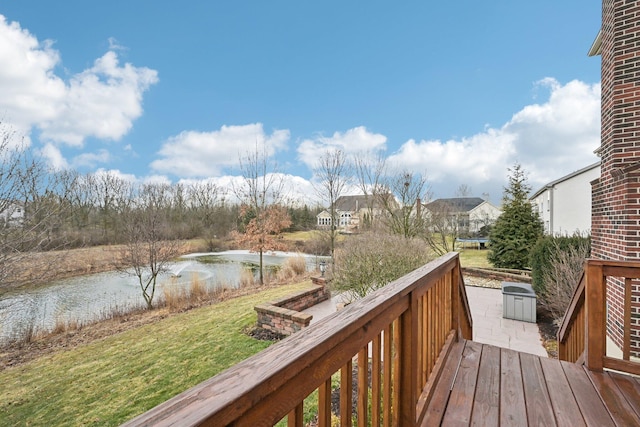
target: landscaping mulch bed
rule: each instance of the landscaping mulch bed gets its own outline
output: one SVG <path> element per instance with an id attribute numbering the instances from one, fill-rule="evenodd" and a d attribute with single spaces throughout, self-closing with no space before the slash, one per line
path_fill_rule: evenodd
<path id="1" fill-rule="evenodd" d="M 287 337 L 286 335 L 280 334 L 276 332 L 262 328 L 257 327 L 253 327 L 244 332 L 249 336 L 255 339 L 263 341 L 269 341 L 274 342 L 279 341 Z"/>

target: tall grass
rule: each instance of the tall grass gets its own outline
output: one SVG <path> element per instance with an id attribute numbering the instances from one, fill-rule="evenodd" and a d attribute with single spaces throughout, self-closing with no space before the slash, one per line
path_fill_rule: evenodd
<path id="1" fill-rule="evenodd" d="M 57 317 L 51 327 L 41 324 L 37 314 L 33 311 L 23 317 L 18 321 L 18 325 L 10 336 L 0 340 L 0 349 L 14 346 L 19 347 L 47 337 L 80 330 L 89 325 L 115 319 L 123 319 L 134 314 L 145 310 L 145 308 L 139 305 L 127 304 L 113 304 L 106 308 L 102 309 L 94 314 L 92 318 L 83 320 L 72 318 Z"/>
<path id="2" fill-rule="evenodd" d="M 216 300 L 220 294 L 225 292 L 230 287 L 225 284 L 219 284 L 213 287 L 208 287 L 205 282 L 200 279 L 197 274 L 193 274 L 188 286 L 184 286 L 180 285 L 175 281 L 169 285 L 163 288 L 162 295 L 158 304 L 159 307 L 164 307 L 173 312 L 177 311 L 181 311 L 201 305 L 207 302 Z"/>
<path id="3" fill-rule="evenodd" d="M 251 269 L 243 269 L 240 275 L 239 286 L 240 288 L 244 288 L 251 287 L 255 286 L 256 282 L 254 274 Z M 266 281 L 267 277 L 265 277 Z"/>

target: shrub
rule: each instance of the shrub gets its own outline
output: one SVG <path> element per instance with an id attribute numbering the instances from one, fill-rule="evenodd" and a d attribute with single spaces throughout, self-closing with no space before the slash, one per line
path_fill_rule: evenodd
<path id="1" fill-rule="evenodd" d="M 336 270 L 332 286 L 335 290 L 346 292 L 352 300 L 360 298 L 423 265 L 430 260 L 430 252 L 423 241 L 416 239 L 408 239 L 400 236 L 365 234 L 345 240 L 344 246 L 337 251 L 335 260 Z"/>
<path id="2" fill-rule="evenodd" d="M 534 246 L 531 251 L 530 258 L 530 263 L 532 270 L 532 285 L 537 294 L 541 294 L 545 292 L 546 277 L 550 274 L 553 269 L 553 265 L 557 260 L 556 252 L 561 251 L 567 251 L 572 248 L 581 253 L 585 254 L 583 260 L 574 260 L 580 264 L 580 270 L 583 269 L 584 258 L 588 257 L 590 252 L 590 237 L 577 234 L 571 236 L 546 236 L 540 239 Z"/>
<path id="3" fill-rule="evenodd" d="M 584 269 L 584 263 L 590 254 L 590 238 L 577 235 L 561 237 L 546 237 L 540 240 L 533 249 L 531 255 L 533 287 L 537 294 L 539 303 L 548 309 L 557 322 L 561 320 L 569 304 L 575 288 L 578 284 Z"/>
<path id="4" fill-rule="evenodd" d="M 331 242 L 330 238 L 329 233 L 319 232 L 314 232 L 309 240 L 305 241 L 302 251 L 306 253 L 311 254 L 325 256 L 329 256 L 331 252 Z"/>

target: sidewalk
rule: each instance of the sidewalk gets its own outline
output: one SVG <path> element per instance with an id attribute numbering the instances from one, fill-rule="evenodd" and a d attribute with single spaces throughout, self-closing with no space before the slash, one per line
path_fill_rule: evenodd
<path id="1" fill-rule="evenodd" d="M 478 342 L 529 353 L 544 357 L 549 357 L 543 345 L 537 324 L 509 319 L 504 319 L 502 306 L 503 298 L 501 290 L 481 287 L 465 286 L 473 320 L 473 340 Z"/>
<path id="2" fill-rule="evenodd" d="M 502 318 L 502 303 L 503 299 L 501 290 L 481 287 L 466 286 L 466 290 L 473 320 L 473 340 L 478 342 L 529 353 L 544 357 L 548 356 L 546 351 L 542 345 L 541 338 L 537 324 Z M 312 324 L 336 312 L 336 304 L 342 301 L 340 295 L 331 298 L 304 311 L 304 312 L 313 315 Z"/>

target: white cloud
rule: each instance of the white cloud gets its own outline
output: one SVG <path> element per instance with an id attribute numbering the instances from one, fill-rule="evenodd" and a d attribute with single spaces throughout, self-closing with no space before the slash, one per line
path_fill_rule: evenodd
<path id="1" fill-rule="evenodd" d="M 81 147 L 88 136 L 117 141 L 131 129 L 133 121 L 142 114 L 142 94 L 158 81 L 157 71 L 128 64 L 120 65 L 116 53 L 112 50 L 96 60 L 91 68 L 72 76 L 67 83 L 55 74 L 55 68 L 61 64 L 60 54 L 54 48 L 51 40 L 40 41 L 16 22 L 9 22 L 0 14 L 0 63 L 12 65 L 0 67 L 0 111 L 6 112 L 9 120 L 21 129 L 41 129 L 41 138 L 45 141 Z"/>
<path id="2" fill-rule="evenodd" d="M 299 176 L 289 174 L 277 173 L 275 179 L 282 180 L 282 193 L 285 203 L 300 206 L 306 205 L 314 207 L 321 202 L 312 183 L 308 180 Z M 239 202 L 234 192 L 234 189 L 242 188 L 245 183 L 244 178 L 240 176 L 223 175 L 225 176 L 211 177 L 203 179 L 182 179 L 178 182 L 187 186 L 199 183 L 211 183 L 217 186 L 220 191 L 220 197 L 224 197 L 228 202 L 233 203 Z"/>
<path id="3" fill-rule="evenodd" d="M 600 146 L 600 84 L 589 85 L 579 81 L 572 81 L 563 86 L 553 79 L 547 78 L 538 83 L 550 89 L 549 99 L 546 103 L 530 105 L 515 114 L 503 128 L 504 132 L 517 135 L 517 139 L 514 143 L 520 161 L 525 169 L 529 171 L 531 182 L 540 185 L 595 162 L 597 158 L 592 152 Z"/>
<path id="4" fill-rule="evenodd" d="M 387 137 L 381 134 L 371 133 L 363 126 L 359 126 L 348 130 L 344 133 L 336 132 L 330 137 L 319 136 L 312 139 L 307 139 L 301 142 L 297 150 L 299 159 L 309 167 L 313 168 L 318 160 L 319 154 L 329 149 L 338 149 L 347 154 L 355 154 L 370 151 L 377 151 L 384 150 L 386 146 Z"/>
<path id="5" fill-rule="evenodd" d="M 144 177 L 141 181 L 145 184 L 153 184 L 166 185 L 170 185 L 172 184 L 171 180 L 167 177 L 162 175 L 149 175 L 151 176 Z"/>
<path id="6" fill-rule="evenodd" d="M 100 168 L 93 173 L 94 176 L 98 178 L 103 177 L 108 177 L 127 182 L 133 184 L 140 181 L 135 175 L 131 174 L 124 173 L 119 170 L 115 169 L 108 169 Z"/>
<path id="7" fill-rule="evenodd" d="M 95 168 L 97 164 L 104 164 L 108 163 L 112 159 L 110 154 L 107 150 L 103 149 L 95 153 L 84 153 L 80 155 L 74 157 L 71 163 L 75 168 L 80 167 Z"/>
<path id="8" fill-rule="evenodd" d="M 476 196 L 489 191 L 494 201 L 499 200 L 510 166 L 519 161 L 529 176 L 529 182 L 534 190 L 550 181 L 595 162 L 597 158 L 593 152 L 600 144 L 600 84 L 589 85 L 579 81 L 572 81 L 564 85 L 550 78 L 539 81 L 537 86 L 550 89 L 548 100 L 544 103 L 528 105 L 514 115 L 509 122 L 498 129 L 490 128 L 470 137 L 443 142 L 436 140 L 408 141 L 388 159 L 391 163 L 419 171 L 425 171 L 437 197 L 452 197 L 459 184 L 465 184 L 471 187 Z"/>
<path id="9" fill-rule="evenodd" d="M 52 144 L 45 144 L 40 151 L 41 155 L 54 170 L 64 170 L 70 168 L 68 163 L 58 148 Z"/>
<path id="10" fill-rule="evenodd" d="M 261 123 L 239 126 L 222 126 L 220 130 L 208 132 L 185 131 L 176 136 L 169 138 L 163 145 L 159 152 L 161 158 L 151 162 L 151 168 L 156 171 L 167 173 L 182 177 L 206 177 L 218 175 L 226 168 L 237 166 L 240 156 L 254 152 L 257 144 L 261 147 L 263 142 L 267 151 L 267 155 L 272 156 L 278 151 L 285 148 L 290 137 L 289 130 L 274 130 L 271 135 L 266 134 Z"/>

